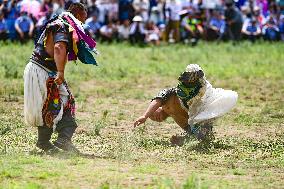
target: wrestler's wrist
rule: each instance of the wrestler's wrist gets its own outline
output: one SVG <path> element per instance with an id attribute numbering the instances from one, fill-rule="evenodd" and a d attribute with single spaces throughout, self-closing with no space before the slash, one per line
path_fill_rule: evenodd
<path id="1" fill-rule="evenodd" d="M 144 117 L 146 119 L 150 116 L 146 115 L 142 115 L 142 117 Z"/>

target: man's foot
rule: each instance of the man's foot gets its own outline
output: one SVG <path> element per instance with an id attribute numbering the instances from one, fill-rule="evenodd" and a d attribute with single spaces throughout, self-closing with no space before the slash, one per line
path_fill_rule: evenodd
<path id="1" fill-rule="evenodd" d="M 43 143 L 37 142 L 36 145 L 38 148 L 42 150 L 46 153 L 51 154 L 58 153 L 60 150 L 56 147 L 50 142 L 48 141 L 49 142 L 45 142 Z"/>
<path id="2" fill-rule="evenodd" d="M 80 151 L 75 147 L 71 141 L 66 139 L 59 138 L 55 141 L 54 142 L 54 146 L 55 146 L 65 151 L 77 154 L 80 154 Z"/>

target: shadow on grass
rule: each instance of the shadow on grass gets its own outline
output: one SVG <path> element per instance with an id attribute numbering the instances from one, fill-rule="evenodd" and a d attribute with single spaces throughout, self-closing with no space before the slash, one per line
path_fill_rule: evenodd
<path id="1" fill-rule="evenodd" d="M 195 151 L 202 154 L 211 154 L 216 152 L 216 150 L 225 150 L 234 149 L 234 146 L 229 144 L 228 144 L 226 140 L 218 139 L 213 139 L 215 140 L 207 141 L 203 141 L 196 143 L 198 144 L 191 145 L 188 147 L 187 148 L 188 151 Z M 190 139 L 193 140 L 190 138 L 188 139 L 186 139 L 185 143 L 189 142 Z"/>
<path id="2" fill-rule="evenodd" d="M 45 152 L 41 150 L 34 149 L 28 153 L 31 155 L 46 156 L 51 156 L 60 159 L 70 159 L 78 157 L 89 159 L 116 159 L 110 156 L 102 156 L 93 154 L 83 153 L 80 152 L 79 154 L 77 153 L 68 152 L 62 151 L 55 153 L 53 153 Z"/>
<path id="3" fill-rule="evenodd" d="M 146 149 L 151 149 L 159 146 L 166 147 L 170 147 L 172 146 L 171 142 L 167 139 L 163 139 L 149 138 L 144 138 L 141 140 L 137 141 L 139 147 L 142 147 Z"/>

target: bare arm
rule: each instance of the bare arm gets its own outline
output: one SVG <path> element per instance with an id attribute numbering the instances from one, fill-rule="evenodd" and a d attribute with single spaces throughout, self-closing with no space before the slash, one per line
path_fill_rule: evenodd
<path id="1" fill-rule="evenodd" d="M 66 43 L 64 42 L 56 42 L 54 46 L 54 60 L 56 64 L 57 70 L 57 77 L 55 79 L 55 83 L 58 85 L 62 84 L 64 81 L 64 75 L 65 65 L 67 61 L 67 54 Z"/>
<path id="2" fill-rule="evenodd" d="M 136 120 L 134 124 L 134 127 L 139 126 L 139 125 L 144 123 L 149 117 L 153 115 L 153 114 L 162 104 L 161 100 L 157 99 L 156 99 L 152 101 L 143 115 Z"/>
<path id="3" fill-rule="evenodd" d="M 29 30 L 29 34 L 31 38 L 33 33 L 34 28 L 34 24 L 35 23 L 31 22 Z"/>
<path id="4" fill-rule="evenodd" d="M 19 26 L 17 22 L 15 24 L 15 28 L 16 30 L 21 36 L 23 39 L 23 33 Z"/>

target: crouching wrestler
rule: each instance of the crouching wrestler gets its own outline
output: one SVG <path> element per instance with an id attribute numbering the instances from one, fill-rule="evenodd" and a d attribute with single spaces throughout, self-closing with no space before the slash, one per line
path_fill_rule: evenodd
<path id="1" fill-rule="evenodd" d="M 200 141 L 207 139 L 212 133 L 212 129 L 214 120 L 231 110 L 236 104 L 238 96 L 236 92 L 219 88 L 213 88 L 209 82 L 207 81 L 204 73 L 200 66 L 196 64 L 191 64 L 187 66 L 185 71 L 179 77 L 177 86 L 172 88 L 162 90 L 157 96 L 153 98 L 145 113 L 134 122 L 134 127 L 141 125 L 149 118 L 154 121 L 161 122 L 165 120 L 169 117 L 172 117 L 175 122 L 185 131 L 189 134 L 195 136 Z"/>

